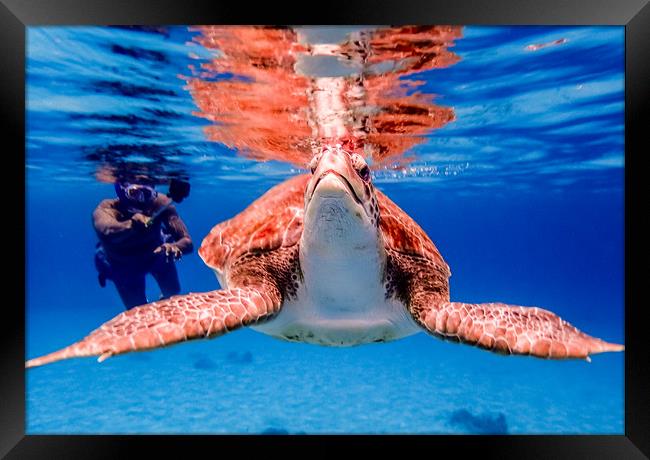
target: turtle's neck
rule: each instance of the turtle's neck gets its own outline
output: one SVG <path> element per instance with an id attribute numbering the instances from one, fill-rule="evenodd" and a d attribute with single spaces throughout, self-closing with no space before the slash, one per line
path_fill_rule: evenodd
<path id="1" fill-rule="evenodd" d="M 305 214 L 304 228 L 300 243 L 300 261 L 306 289 L 308 293 L 344 310 L 360 307 L 369 291 L 374 291 L 383 283 L 386 255 L 380 231 L 376 227 L 365 225 L 363 220 L 354 215 L 354 211 L 345 206 L 345 201 L 330 199 L 323 199 L 311 205 Z"/>

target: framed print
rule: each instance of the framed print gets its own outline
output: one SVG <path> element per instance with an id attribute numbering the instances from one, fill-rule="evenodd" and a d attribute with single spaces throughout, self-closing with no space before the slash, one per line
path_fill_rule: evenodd
<path id="1" fill-rule="evenodd" d="M 9 317 L 3 343 L 3 456 L 24 458 L 116 455 L 158 449 L 339 446 L 354 449 L 391 445 L 514 458 L 645 458 L 648 454 L 648 357 L 640 320 L 643 304 L 637 245 L 645 223 L 638 210 L 647 95 L 650 9 L 643 0 L 618 3 L 545 2 L 332 4 L 317 14 L 292 10 L 174 2 L 2 2 L 3 108 L 8 131 L 7 162 L 8 194 L 8 248 L 19 251 L 8 271 Z"/>

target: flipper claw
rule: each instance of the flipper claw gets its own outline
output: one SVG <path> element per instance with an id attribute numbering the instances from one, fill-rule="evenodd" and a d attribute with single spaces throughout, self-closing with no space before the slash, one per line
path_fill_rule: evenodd
<path id="1" fill-rule="evenodd" d="M 113 356 L 113 353 L 111 352 L 106 352 L 99 356 L 99 357 L 97 360 L 98 363 L 101 363 L 112 356 Z"/>

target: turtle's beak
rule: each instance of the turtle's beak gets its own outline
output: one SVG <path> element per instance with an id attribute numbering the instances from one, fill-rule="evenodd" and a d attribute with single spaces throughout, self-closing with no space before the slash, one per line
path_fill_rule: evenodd
<path id="1" fill-rule="evenodd" d="M 352 165 L 348 154 L 344 151 L 336 149 L 326 150 L 322 155 L 307 187 L 305 193 L 305 206 L 308 206 L 317 190 L 320 197 L 329 198 L 343 198 L 346 194 L 358 204 L 363 206 L 361 198 L 363 196 L 363 184 L 357 184 L 360 180 Z"/>
<path id="2" fill-rule="evenodd" d="M 321 197 L 338 198 L 348 194 L 360 205 L 362 204 L 353 187 L 347 179 L 336 171 L 330 169 L 326 171 L 315 180 L 315 184 L 312 191 L 312 198 L 315 191 L 318 189 Z"/>

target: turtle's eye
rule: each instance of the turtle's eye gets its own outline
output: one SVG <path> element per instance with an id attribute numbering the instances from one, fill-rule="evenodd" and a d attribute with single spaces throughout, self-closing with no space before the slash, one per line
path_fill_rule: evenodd
<path id="1" fill-rule="evenodd" d="M 352 156 L 353 167 L 354 166 L 362 180 L 367 181 L 370 179 L 370 170 L 365 160 L 360 155 L 355 153 Z"/>
<path id="2" fill-rule="evenodd" d="M 359 170 L 359 174 L 361 178 L 365 181 L 368 181 L 370 178 L 370 170 L 368 166 L 366 165 L 365 165 Z"/>

